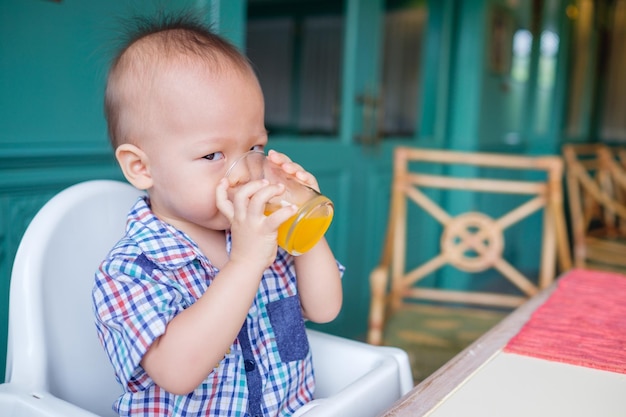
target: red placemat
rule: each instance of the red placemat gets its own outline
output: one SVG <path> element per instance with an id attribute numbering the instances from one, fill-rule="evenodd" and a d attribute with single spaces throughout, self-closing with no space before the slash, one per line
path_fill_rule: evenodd
<path id="1" fill-rule="evenodd" d="M 573 270 L 558 280 L 555 290 L 544 304 L 538 308 L 516 336 L 509 341 L 504 351 L 544 359 L 621 373 L 626 373 L 626 276 L 612 273 L 584 270 Z"/>

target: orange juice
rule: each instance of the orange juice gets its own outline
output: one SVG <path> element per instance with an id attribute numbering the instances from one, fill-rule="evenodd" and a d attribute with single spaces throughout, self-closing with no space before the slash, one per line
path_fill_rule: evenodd
<path id="1" fill-rule="evenodd" d="M 333 206 L 331 201 L 326 197 L 319 195 L 301 207 L 296 214 L 279 226 L 277 239 L 278 245 L 293 255 L 299 255 L 304 253 L 311 249 L 321 238 L 329 227 L 333 217 Z M 269 206 L 266 209 L 266 214 L 269 214 L 278 208 Z"/>

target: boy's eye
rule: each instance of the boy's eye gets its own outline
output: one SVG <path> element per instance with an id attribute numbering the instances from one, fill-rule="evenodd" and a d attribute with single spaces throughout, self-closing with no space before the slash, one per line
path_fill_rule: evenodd
<path id="1" fill-rule="evenodd" d="M 222 152 L 215 152 L 204 156 L 203 158 L 212 161 L 221 159 L 224 157 Z"/>
<path id="2" fill-rule="evenodd" d="M 264 150 L 264 145 L 255 145 L 249 149 L 252 151 L 259 151 L 263 152 Z"/>

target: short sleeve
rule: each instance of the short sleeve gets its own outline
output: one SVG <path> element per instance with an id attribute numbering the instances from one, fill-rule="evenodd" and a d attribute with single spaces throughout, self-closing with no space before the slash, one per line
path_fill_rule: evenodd
<path id="1" fill-rule="evenodd" d="M 117 376 L 119 382 L 125 387 L 140 384 L 149 379 L 139 364 L 154 340 L 164 333 L 167 325 L 175 316 L 187 306 L 184 296 L 163 271 L 156 268 L 142 254 L 132 257 L 113 257 L 103 262 L 96 275 L 96 280 L 93 292 L 93 300 L 98 334 Z"/>

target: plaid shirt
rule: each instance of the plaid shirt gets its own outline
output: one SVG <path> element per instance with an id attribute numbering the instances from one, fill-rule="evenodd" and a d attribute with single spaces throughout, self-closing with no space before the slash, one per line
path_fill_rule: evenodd
<path id="1" fill-rule="evenodd" d="M 219 271 L 199 250 L 195 243 L 182 232 L 156 218 L 150 209 L 148 198 L 141 198 L 129 213 L 126 235 L 112 250 L 96 274 L 93 298 L 98 335 L 115 370 L 116 376 L 124 391 L 112 408 L 121 415 L 146 416 L 264 416 L 289 415 L 313 398 L 314 381 L 311 357 L 298 297 L 293 258 L 281 249 L 273 265 L 264 272 L 259 289 L 239 335 L 221 362 L 192 393 L 182 396 L 172 394 L 158 387 L 141 366 L 140 361 L 154 340 L 164 333 L 168 322 L 201 297 Z M 227 231 L 227 249 L 230 253 L 231 239 Z"/>

